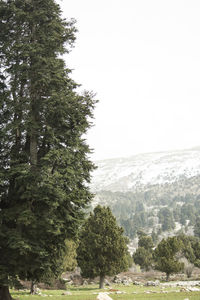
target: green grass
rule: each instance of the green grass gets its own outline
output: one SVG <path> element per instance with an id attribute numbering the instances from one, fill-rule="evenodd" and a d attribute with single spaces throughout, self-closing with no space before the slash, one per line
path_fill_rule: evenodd
<path id="1" fill-rule="evenodd" d="M 184 292 L 180 291 L 180 288 L 174 288 L 166 287 L 168 288 L 154 287 L 148 287 L 131 285 L 129 286 L 117 285 L 113 285 L 112 288 L 126 293 L 122 294 L 116 294 L 114 293 L 108 295 L 114 300 L 183 300 L 187 298 L 190 300 L 200 300 L 200 292 Z M 42 298 L 45 298 L 49 300 L 96 300 L 97 296 L 99 292 L 104 292 L 109 291 L 109 288 L 104 290 L 100 290 L 97 285 L 87 285 L 89 286 L 73 287 L 69 287 L 68 290 L 73 295 L 61 295 L 66 291 L 60 290 L 41 290 L 42 296 L 36 295 L 30 295 L 28 290 L 24 291 L 19 291 L 11 290 L 11 295 L 12 293 L 13 298 L 23 300 L 38 300 Z M 163 291 L 168 292 L 163 294 Z"/>

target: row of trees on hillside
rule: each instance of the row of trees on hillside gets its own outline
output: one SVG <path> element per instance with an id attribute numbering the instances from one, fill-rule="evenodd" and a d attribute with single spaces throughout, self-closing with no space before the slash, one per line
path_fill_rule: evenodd
<path id="1" fill-rule="evenodd" d="M 140 265 L 142 270 L 147 271 L 151 269 L 155 269 L 165 273 L 168 281 L 170 274 L 176 273 L 180 272 L 184 270 L 188 277 L 190 277 L 195 266 L 200 268 L 200 240 L 198 237 L 182 235 L 171 237 L 164 239 L 155 247 L 151 236 L 147 236 L 146 234 L 142 234 L 139 239 L 138 247 L 136 251 L 133 255 L 133 259 L 136 264 Z"/>
<path id="2" fill-rule="evenodd" d="M 139 229 L 143 229 L 144 230 L 148 228 L 154 228 L 154 233 L 156 232 L 158 236 L 163 232 L 169 231 L 173 231 L 175 228 L 175 222 L 179 223 L 187 229 L 188 226 L 195 226 L 198 221 L 198 218 L 200 210 L 195 208 L 194 206 L 190 204 L 178 205 L 174 208 L 162 207 L 164 208 L 156 208 L 156 213 L 152 211 L 147 211 L 141 202 L 141 210 L 134 212 L 131 216 L 127 218 L 126 215 L 122 215 L 118 220 L 121 225 L 124 229 L 126 235 L 132 239 L 136 237 Z"/>
<path id="3" fill-rule="evenodd" d="M 186 232 L 189 226 L 194 226 L 197 218 L 200 214 L 200 198 L 199 191 L 196 187 L 200 185 L 200 176 L 194 177 L 196 178 L 185 179 L 184 182 L 180 182 L 171 184 L 150 186 L 148 191 L 124 192 L 120 192 L 102 191 L 98 192 L 98 197 L 104 205 L 109 205 L 113 213 L 116 217 L 119 223 L 124 229 L 127 236 L 132 239 L 136 237 L 138 229 L 146 230 L 150 228 L 154 228 L 154 230 L 159 236 L 162 232 L 174 230 L 176 221 L 181 224 Z"/>
<path id="4" fill-rule="evenodd" d="M 127 218 L 123 214 L 119 219 L 120 224 L 124 227 L 126 235 L 132 238 L 136 237 L 138 229 L 145 228 L 156 228 L 158 235 L 163 232 L 175 230 L 175 222 L 179 223 L 187 228 L 187 226 L 195 226 L 200 212 L 200 209 L 198 205 L 196 206 L 188 203 L 183 205 L 177 204 L 172 207 L 167 206 L 159 208 L 159 207 L 155 208 L 155 211 L 148 211 L 142 203 L 141 203 L 139 212 L 137 209 L 133 214 L 133 215 Z"/>

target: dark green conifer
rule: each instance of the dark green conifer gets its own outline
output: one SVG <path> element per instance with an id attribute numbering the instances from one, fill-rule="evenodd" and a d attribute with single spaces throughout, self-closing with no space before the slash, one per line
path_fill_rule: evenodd
<path id="1" fill-rule="evenodd" d="M 54 0 L 0 0 L 0 7 L 0 154 L 0 299 L 9 299 L 8 287 L 11 280 L 18 278 L 36 281 L 43 279 L 48 280 L 52 275 L 56 276 L 61 272 L 62 258 L 65 253 L 65 239 L 74 237 L 83 215 L 83 210 L 88 204 L 92 197 L 87 184 L 90 179 L 90 172 L 94 167 L 88 158 L 90 151 L 83 137 L 89 127 L 95 102 L 92 95 L 88 92 L 80 96 L 76 91 L 77 85 L 70 77 L 70 71 L 66 66 L 61 56 L 68 52 L 75 39 L 75 30 L 74 21 L 67 21 L 62 19 L 60 9 Z"/>
<path id="2" fill-rule="evenodd" d="M 154 246 L 153 241 L 151 236 L 147 236 L 146 234 L 141 231 L 140 230 L 138 245 L 138 247 L 136 251 L 133 255 L 133 259 L 136 264 L 140 265 L 141 269 L 148 271 L 151 269 L 153 262 L 153 255 L 152 257 L 153 252 L 153 248 Z"/>
<path id="3" fill-rule="evenodd" d="M 100 288 L 103 288 L 104 280 L 106 275 L 111 276 L 117 274 L 122 271 L 125 271 L 128 267 L 127 238 L 123 236 L 123 229 L 117 225 L 116 218 L 112 214 L 110 208 L 106 207 L 101 207 L 99 204 L 90 215 L 86 221 L 81 231 L 80 236 L 80 241 L 79 245 L 77 249 L 77 260 L 82 272 L 82 275 L 85 277 L 93 278 L 100 275 Z"/>
<path id="4" fill-rule="evenodd" d="M 177 273 L 183 270 L 184 264 L 180 262 L 177 255 L 179 251 L 181 251 L 183 247 L 181 242 L 178 238 L 174 236 L 175 237 L 169 237 L 166 239 L 161 239 L 163 240 L 159 243 L 154 251 L 153 255 L 155 263 L 155 269 L 166 273 L 166 279 L 169 280 L 169 278 L 170 274 Z"/>

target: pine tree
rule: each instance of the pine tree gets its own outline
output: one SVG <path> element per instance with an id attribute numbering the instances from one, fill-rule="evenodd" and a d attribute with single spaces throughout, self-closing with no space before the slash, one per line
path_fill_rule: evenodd
<path id="1" fill-rule="evenodd" d="M 0 0 L 0 143 L 0 288 L 0 299 L 10 299 L 8 288 L 10 282 L 16 278 L 27 279 L 37 282 L 42 279 L 48 281 L 52 275 L 56 276 L 60 273 L 63 263 L 62 259 L 65 254 L 65 239 L 74 237 L 84 215 L 84 209 L 92 198 L 88 185 L 90 174 L 94 167 L 88 156 L 90 150 L 83 137 L 91 124 L 92 112 L 96 102 L 91 94 L 87 92 L 80 96 L 76 91 L 77 85 L 70 77 L 70 71 L 65 65 L 64 61 L 61 57 L 64 53 L 68 53 L 75 39 L 76 28 L 73 20 L 67 21 L 62 19 L 60 9 L 54 0 Z"/>
<path id="2" fill-rule="evenodd" d="M 181 241 L 176 237 L 169 237 L 166 239 L 162 239 L 162 240 L 158 245 L 154 251 L 153 255 L 155 263 L 155 269 L 166 273 L 166 279 L 169 280 L 170 273 L 171 274 L 176 273 L 183 270 L 184 266 L 184 264 L 180 262 L 176 256 L 180 250 L 181 251 L 183 247 Z"/>
<path id="3" fill-rule="evenodd" d="M 100 275 L 100 288 L 103 288 L 104 280 L 106 275 L 111 276 L 127 269 L 128 265 L 127 238 L 123 236 L 123 229 L 117 225 L 116 219 L 112 214 L 110 208 L 106 207 L 101 207 L 99 204 L 90 215 L 86 221 L 81 231 L 80 236 L 80 241 L 79 245 L 77 249 L 77 260 L 82 272 L 82 275 L 85 277 L 93 278 Z"/>
<path id="4" fill-rule="evenodd" d="M 153 248 L 154 246 L 153 241 L 151 237 L 146 235 L 141 231 L 140 230 L 140 235 L 138 243 L 138 247 L 136 251 L 133 255 L 133 259 L 136 264 L 140 265 L 141 269 L 145 269 L 143 270 L 148 271 L 151 269 L 153 262 L 153 255 L 152 257 L 153 252 Z M 139 232 L 138 233 L 139 235 Z"/>

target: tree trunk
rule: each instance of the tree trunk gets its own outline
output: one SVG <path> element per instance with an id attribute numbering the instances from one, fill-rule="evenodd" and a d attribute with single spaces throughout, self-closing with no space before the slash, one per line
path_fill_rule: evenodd
<path id="1" fill-rule="evenodd" d="M 9 289 L 9 287 L 7 286 L 0 286 L 0 300 L 13 300 L 13 299 L 10 294 Z"/>
<path id="2" fill-rule="evenodd" d="M 104 288 L 104 283 L 105 275 L 100 275 L 100 279 L 99 288 L 102 289 Z"/>
<path id="3" fill-rule="evenodd" d="M 30 161 L 32 166 L 35 167 L 37 166 L 37 144 L 36 131 L 33 127 L 31 130 L 30 143 Z"/>
<path id="4" fill-rule="evenodd" d="M 35 295 L 36 293 L 36 291 L 37 287 L 35 282 L 33 281 L 31 281 L 31 283 L 30 294 Z"/>
<path id="5" fill-rule="evenodd" d="M 37 81 L 36 76 L 34 71 L 34 67 L 36 62 L 36 58 L 35 54 L 32 53 L 30 56 L 31 73 L 30 88 L 31 107 L 30 112 L 31 129 L 30 130 L 30 162 L 32 166 L 33 169 L 35 169 L 37 165 L 37 139 L 38 113 L 38 98 L 37 91 L 34 86 L 36 81 Z M 31 29 L 31 42 L 33 46 L 36 42 L 36 24 L 32 24 Z M 33 9 L 35 10 L 34 0 L 33 2 Z"/>
<path id="6" fill-rule="evenodd" d="M 166 281 L 169 281 L 170 274 L 166 274 Z"/>

